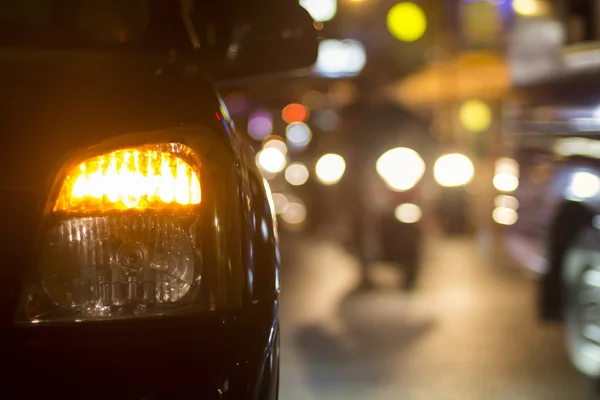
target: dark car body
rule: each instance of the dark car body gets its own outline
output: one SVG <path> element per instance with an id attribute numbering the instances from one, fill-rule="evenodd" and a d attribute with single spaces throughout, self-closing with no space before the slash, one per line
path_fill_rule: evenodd
<path id="1" fill-rule="evenodd" d="M 19 2 L 5 0 L 0 11 L 0 160 L 0 212 L 5 224 L 0 243 L 4 256 L 0 270 L 0 351 L 3 374 L 0 383 L 0 398 L 128 398 L 277 399 L 279 382 L 279 254 L 277 229 L 269 187 L 258 171 L 250 146 L 239 137 L 212 81 L 240 80 L 309 67 L 316 59 L 317 43 L 311 18 L 294 2 L 278 2 L 271 17 L 228 1 L 208 6 L 196 1 L 138 0 L 111 2 L 100 0 L 34 0 Z M 111 177 L 124 190 L 130 190 L 121 178 L 133 170 L 145 182 L 173 182 L 175 164 L 187 168 L 185 185 L 172 183 L 170 200 L 161 199 L 159 207 L 150 206 L 148 193 L 144 204 L 109 210 L 100 206 L 87 209 L 57 211 L 58 198 L 76 170 L 95 158 L 102 174 L 107 172 L 102 156 L 115 157 L 123 155 L 119 178 Z M 79 237 L 67 232 L 66 257 L 55 262 L 58 273 L 50 277 L 43 269 L 52 246 L 49 233 L 65 222 L 104 220 L 122 221 L 127 238 L 117 239 L 118 233 L 106 228 L 101 239 L 93 228 L 77 228 Z M 141 303 L 137 290 L 145 291 L 149 281 L 128 280 L 127 296 L 113 301 L 125 293 L 123 277 L 150 273 L 155 278 L 172 273 L 148 262 L 149 252 L 164 258 L 161 265 L 193 272 L 182 295 L 179 281 L 167 280 L 161 287 L 178 297 L 164 301 L 158 291 Z M 138 256 L 122 249 L 132 243 L 144 264 L 128 264 Z M 184 204 L 175 198 L 175 187 L 188 189 Z M 179 250 L 168 243 L 181 243 L 179 237 L 184 237 L 189 250 Z M 137 157 L 142 149 L 148 149 L 146 167 Z M 103 297 L 99 313 L 87 307 Z M 196 202 L 191 201 L 193 179 L 198 183 Z M 110 198 L 105 184 L 99 198 L 103 202 Z M 280 57 L 271 58 L 263 52 L 276 48 Z M 85 301 L 75 300 L 81 287 L 85 289 Z M 167 169 L 159 172 L 152 159 Z"/>
<path id="2" fill-rule="evenodd" d="M 2 151 L 2 214 L 7 228 L 3 233 L 2 246 L 5 256 L 0 274 L 0 322 L 2 335 L 3 375 L 1 389 L 3 396 L 30 397 L 59 393 L 61 397 L 91 397 L 105 395 L 109 398 L 276 398 L 278 365 L 277 270 L 279 261 L 275 227 L 263 182 L 244 144 L 237 138 L 227 114 L 214 89 L 201 74 L 165 66 L 161 59 L 130 53 L 9 49 L 0 52 Z M 231 263 L 239 273 L 235 299 L 211 311 L 130 319 L 39 324 L 19 320 L 19 298 L 39 256 L 39 235 L 50 189 L 63 162 L 71 156 L 103 143 L 118 143 L 133 133 L 143 141 L 146 137 L 179 138 L 193 144 L 195 137 L 211 138 L 214 147 L 205 150 L 219 156 L 214 182 L 227 182 L 229 186 L 209 188 L 223 192 L 229 218 L 221 227 L 226 246 L 214 246 L 214 260 Z M 262 231 L 255 221 L 265 221 L 268 229 Z"/>

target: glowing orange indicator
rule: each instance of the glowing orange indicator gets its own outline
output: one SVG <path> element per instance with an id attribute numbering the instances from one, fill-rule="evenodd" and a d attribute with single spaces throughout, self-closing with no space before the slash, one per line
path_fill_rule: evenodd
<path id="1" fill-rule="evenodd" d="M 306 107 L 301 104 L 293 103 L 288 105 L 283 109 L 282 114 L 282 118 L 285 122 L 289 124 L 297 122 L 304 122 L 309 118 L 309 113 Z"/>
<path id="2" fill-rule="evenodd" d="M 201 200 L 201 190 L 198 176 L 191 166 L 175 154 L 154 149 L 123 149 L 89 159 L 72 169 L 64 182 L 53 211 L 86 212 L 97 212 L 134 209 L 152 209 L 163 208 L 168 204 L 181 205 L 199 204 Z"/>

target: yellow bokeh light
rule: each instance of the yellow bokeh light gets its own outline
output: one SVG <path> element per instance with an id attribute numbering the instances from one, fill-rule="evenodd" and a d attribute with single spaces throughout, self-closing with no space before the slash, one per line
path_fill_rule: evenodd
<path id="1" fill-rule="evenodd" d="M 413 42 L 421 38 L 424 34 L 427 28 L 427 19 L 425 13 L 417 4 L 410 2 L 403 2 L 395 5 L 390 9 L 387 15 L 387 26 L 390 33 L 400 41 L 409 42 Z"/>
<path id="2" fill-rule="evenodd" d="M 521 15 L 527 16 L 531 16 L 541 12 L 542 6 L 535 0 L 513 0 L 513 8 L 515 12 Z"/>
<path id="3" fill-rule="evenodd" d="M 155 149 L 140 149 L 123 149 L 89 159 L 80 164 L 70 172 L 64 182 L 53 211 L 78 212 L 98 212 L 133 209 L 155 209 L 170 204 L 184 205 L 199 204 L 201 200 L 201 190 L 198 176 L 191 166 L 175 154 Z"/>
<path id="4" fill-rule="evenodd" d="M 477 100 L 469 100 L 460 106 L 460 120 L 463 126 L 468 130 L 472 132 L 482 132 L 489 128 L 492 122 L 492 113 L 490 107 L 484 102 Z"/>

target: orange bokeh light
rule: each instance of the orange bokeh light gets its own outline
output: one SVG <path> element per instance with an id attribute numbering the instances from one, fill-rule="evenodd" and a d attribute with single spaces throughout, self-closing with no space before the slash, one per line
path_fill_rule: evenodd
<path id="1" fill-rule="evenodd" d="M 282 114 L 282 118 L 285 122 L 289 124 L 299 122 L 306 122 L 309 116 L 309 111 L 303 104 L 293 103 L 288 105 L 283 109 Z"/>

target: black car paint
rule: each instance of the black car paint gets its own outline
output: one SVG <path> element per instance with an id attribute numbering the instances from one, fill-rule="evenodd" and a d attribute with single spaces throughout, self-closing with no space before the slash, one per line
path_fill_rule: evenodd
<path id="1" fill-rule="evenodd" d="M 278 294 L 277 271 L 279 259 L 273 219 L 259 174 L 234 131 L 226 111 L 197 64 L 168 60 L 164 57 L 128 53 L 33 50 L 24 51 L 9 49 L 0 51 L 0 126 L 2 130 L 2 151 L 0 173 L 2 207 L 0 212 L 5 224 L 0 240 L 4 266 L 0 270 L 0 325 L 4 372 L 0 387 L 1 397 L 31 397 L 56 394 L 64 397 L 191 398 L 276 398 L 276 387 L 269 379 L 277 376 L 278 363 L 271 358 L 277 351 L 278 320 L 277 315 Z M 91 146 L 134 132 L 150 132 L 201 125 L 227 149 L 232 167 L 238 170 L 235 198 L 230 201 L 237 209 L 233 216 L 242 240 L 237 246 L 245 276 L 242 305 L 236 309 L 221 309 L 189 315 L 49 325 L 35 324 L 15 325 L 18 297 L 37 257 L 34 245 L 50 188 L 64 161 Z M 267 238 L 255 221 L 267 221 Z"/>

